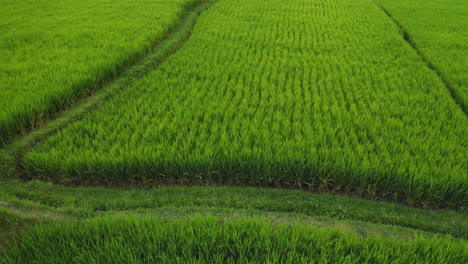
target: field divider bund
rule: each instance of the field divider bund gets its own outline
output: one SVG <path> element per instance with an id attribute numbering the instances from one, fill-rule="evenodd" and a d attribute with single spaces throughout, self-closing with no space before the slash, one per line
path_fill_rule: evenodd
<path id="1" fill-rule="evenodd" d="M 389 19 L 393 22 L 398 29 L 400 33 L 403 38 L 416 53 L 431 71 L 433 71 L 439 78 L 444 85 L 446 89 L 449 93 L 453 100 L 460 108 L 463 113 L 468 117 L 468 109 L 464 109 L 462 102 L 458 98 L 454 90 L 449 83 L 443 76 L 439 70 L 430 62 L 430 60 L 425 57 L 421 51 L 412 40 L 411 36 L 407 31 L 392 15 L 378 0 L 373 0 L 376 6 L 386 14 Z"/>

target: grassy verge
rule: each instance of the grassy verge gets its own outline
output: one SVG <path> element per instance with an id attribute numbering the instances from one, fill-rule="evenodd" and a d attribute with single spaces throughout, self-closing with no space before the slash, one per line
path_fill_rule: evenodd
<path id="1" fill-rule="evenodd" d="M 236 218 L 223 218 L 211 216 L 198 216 L 167 220 L 162 218 L 136 215 L 95 218 L 79 222 L 68 221 L 57 224 L 38 226 L 30 232 L 4 256 L 5 263 L 166 263 L 307 263 L 315 262 L 326 263 L 464 263 L 468 261 L 467 244 L 465 240 L 459 240 L 444 236 L 430 236 L 418 235 L 413 238 L 405 239 L 389 236 L 361 235 L 341 227 L 327 227 L 317 228 L 307 224 L 295 222 L 285 223 L 273 223 L 262 217 Z"/>
<path id="2" fill-rule="evenodd" d="M 105 83 L 101 89 L 90 96 L 75 103 L 74 107 L 52 115 L 50 119 L 41 126 L 25 135 L 20 137 L 6 145 L 4 149 L 8 152 L 19 158 L 32 147 L 52 135 L 58 130 L 65 127 L 71 123 L 80 119 L 89 112 L 103 105 L 107 100 L 121 91 L 129 87 L 137 80 L 143 77 L 156 68 L 167 58 L 179 49 L 189 37 L 198 17 L 203 11 L 211 6 L 217 0 L 202 1 L 181 15 L 181 19 L 174 25 L 173 29 L 151 48 L 149 53 L 134 62 L 130 66 L 126 68 L 114 79 Z"/>
<path id="3" fill-rule="evenodd" d="M 26 182 L 14 178 L 14 173 L 0 179 L 0 251 L 4 252 L 17 241 L 26 236 L 27 242 L 31 227 L 41 224 L 69 225 L 71 221 L 81 221 L 97 217 L 118 217 L 132 214 L 139 217 L 162 217 L 168 221 L 198 214 L 227 218 L 260 217 L 268 219 L 268 223 L 282 223 L 299 222 L 321 228 L 344 228 L 349 231 L 363 235 L 393 237 L 400 239 L 409 239 L 421 235 L 428 237 L 436 235 L 447 235 L 464 239 L 468 238 L 468 217 L 467 213 L 448 210 L 425 210 L 408 207 L 392 203 L 372 201 L 323 193 L 313 193 L 295 190 L 255 188 L 200 186 L 185 187 L 164 186 L 145 190 L 141 189 L 112 189 L 100 187 L 70 187 L 37 181 Z M 11 166 L 4 165 L 1 175 L 6 176 L 5 171 L 15 171 Z M 16 260 L 21 262 L 21 257 L 27 256 L 21 253 Z M 19 247 L 25 246 L 20 242 Z"/>
<path id="4" fill-rule="evenodd" d="M 2 208 L 2 202 L 0 202 L 0 253 L 1 253 L 7 250 L 9 245 L 13 244 L 17 240 L 18 240 L 23 232 L 33 226 L 41 222 L 38 218 L 32 217 L 23 216 L 15 213 L 8 209 Z"/>
<path id="5" fill-rule="evenodd" d="M 0 198 L 5 208 L 15 209 L 21 212 L 37 211 L 37 207 L 74 218 L 85 218 L 103 214 L 101 213 L 142 210 L 152 210 L 160 208 L 177 208 L 181 207 L 237 209 L 270 212 L 297 214 L 339 220 L 351 220 L 407 227 L 437 233 L 450 234 L 457 237 L 468 238 L 468 217 L 466 213 L 449 210 L 425 210 L 384 202 L 378 202 L 323 193 L 319 194 L 302 191 L 258 188 L 192 186 L 194 187 L 162 187 L 145 190 L 138 189 L 122 190 L 94 187 L 83 187 L 75 188 L 45 183 L 37 181 L 27 182 L 15 180 L 1 181 Z"/>

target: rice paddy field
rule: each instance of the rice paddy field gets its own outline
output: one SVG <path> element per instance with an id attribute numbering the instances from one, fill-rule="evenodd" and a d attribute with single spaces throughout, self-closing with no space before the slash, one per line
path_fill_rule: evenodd
<path id="1" fill-rule="evenodd" d="M 456 0 L 264 0 L 156 0 L 16 1 L 0 0 L 0 223 L 0 263 L 464 263 L 468 262 L 468 122 L 466 109 L 468 96 L 468 2 Z"/>
<path id="2" fill-rule="evenodd" d="M 424 204 L 461 206 L 468 204 L 468 120 L 437 75 L 428 67 L 401 36 L 394 24 L 372 1 L 271 1 L 268 6 L 260 1 L 219 1 L 200 16 L 190 38 L 177 53 L 170 57 L 158 68 L 94 112 L 57 133 L 24 157 L 23 164 L 28 173 L 57 182 L 81 182 L 98 183 L 130 181 L 236 183 L 266 186 L 291 186 L 349 192 L 361 191 L 373 196 L 401 197 L 411 204 Z"/>
<path id="3" fill-rule="evenodd" d="M 98 86 L 116 74 L 124 67 L 149 50 L 173 25 L 186 9 L 195 4 L 195 1 L 187 0 L 155 1 L 135 0 L 85 0 L 81 1 L 65 0 L 0 0 L 0 143 L 8 141 L 17 133 L 23 133 L 45 121 L 50 114 L 72 104 L 79 98 L 96 90 Z"/>
<path id="4" fill-rule="evenodd" d="M 447 0 L 437 1 L 425 0 L 419 1 L 415 0 L 405 1 L 378 0 L 385 9 L 402 28 L 405 32 L 405 35 L 432 69 L 439 73 L 446 85 L 457 102 L 467 114 L 468 110 L 468 77 L 467 73 L 468 57 L 465 55 L 468 48 L 468 35 L 465 30 L 468 28 L 468 21 L 466 17 L 467 3 L 462 0 Z"/>

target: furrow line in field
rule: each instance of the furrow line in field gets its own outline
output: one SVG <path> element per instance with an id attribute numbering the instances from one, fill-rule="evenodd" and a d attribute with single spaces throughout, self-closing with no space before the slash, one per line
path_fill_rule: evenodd
<path id="1" fill-rule="evenodd" d="M 416 53 L 427 66 L 431 70 L 436 74 L 444 85 L 447 90 L 450 94 L 454 101 L 461 109 L 464 112 L 465 116 L 468 116 L 468 113 L 464 106 L 462 101 L 458 98 L 455 91 L 451 85 L 450 85 L 449 81 L 444 78 L 440 71 L 433 65 L 429 59 L 427 59 L 421 51 L 413 41 L 410 35 L 406 29 L 399 23 L 385 7 L 376 0 L 374 2 L 378 8 L 382 10 L 395 25 L 398 29 L 403 38 Z"/>

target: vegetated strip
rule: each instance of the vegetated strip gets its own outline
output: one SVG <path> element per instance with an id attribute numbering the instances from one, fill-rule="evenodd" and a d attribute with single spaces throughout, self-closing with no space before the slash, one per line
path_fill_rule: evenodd
<path id="1" fill-rule="evenodd" d="M 380 235 L 391 234 L 400 237 L 408 238 L 413 237 L 418 234 L 433 235 L 447 235 L 451 237 L 458 238 L 467 239 L 466 236 L 462 236 L 450 233 L 425 231 L 421 228 L 414 228 L 364 221 L 351 220 L 340 218 L 325 217 L 318 215 L 309 215 L 293 212 L 281 212 L 262 210 L 208 206 L 165 206 L 149 208 L 142 208 L 130 210 L 107 210 L 103 207 L 97 209 L 92 212 L 85 212 L 84 208 L 77 208 L 75 213 L 70 207 L 65 211 L 49 208 L 45 206 L 41 208 L 33 209 L 29 207 L 25 208 L 17 208 L 21 203 L 16 201 L 17 204 L 5 202 L 0 199 L 0 221 L 10 218 L 15 217 L 21 222 L 21 218 L 29 220 L 35 223 L 51 223 L 63 221 L 75 220 L 79 221 L 95 217 L 112 216 L 124 216 L 130 214 L 145 216 L 155 216 L 167 219 L 178 218 L 186 216 L 199 215 L 213 215 L 226 218 L 249 217 L 255 216 L 267 218 L 273 222 L 296 223 L 296 222 L 305 223 L 318 227 L 327 227 L 340 226 L 345 227 L 350 230 L 356 231 L 364 235 Z"/>
<path id="2" fill-rule="evenodd" d="M 335 263 L 466 263 L 468 259 L 467 242 L 461 239 L 454 239 L 448 236 L 429 236 L 419 235 L 413 238 L 405 239 L 392 236 L 364 236 L 341 227 L 323 227 L 319 228 L 303 223 L 273 223 L 262 217 L 227 218 L 201 215 L 168 220 L 156 217 L 143 217 L 139 214 L 127 216 L 95 218 L 79 222 L 63 222 L 55 224 L 37 226 L 9 250 L 3 258 L 5 263 L 49 263 L 53 262 L 68 263 L 76 262 L 83 263 L 92 259 L 100 263 L 221 263 L 308 263 L 312 262 Z"/>
<path id="3" fill-rule="evenodd" d="M 189 207 L 215 207 L 219 208 L 251 210 L 269 212 L 299 214 L 330 219 L 360 221 L 411 228 L 434 233 L 449 234 L 453 236 L 468 239 L 468 214 L 451 210 L 426 210 L 385 202 L 380 202 L 325 193 L 313 193 L 296 190 L 291 190 L 264 188 L 219 186 L 161 186 L 150 189 L 134 189 L 126 190 L 98 187 L 83 187 L 77 188 L 60 185 L 54 185 L 36 180 L 27 182 L 18 179 L 12 180 L 0 179 L 0 198 L 3 202 L 0 206 L 28 215 L 32 214 L 54 216 L 67 213 L 70 217 L 96 216 L 98 212 L 132 211 L 137 210 L 149 210 L 157 208 L 167 208 L 184 206 Z"/>
<path id="4" fill-rule="evenodd" d="M 461 109 L 468 117 L 468 110 L 465 105 L 466 102 L 463 102 L 462 99 L 458 97 L 456 92 L 447 79 L 441 74 L 440 70 L 435 67 L 428 58 L 424 56 L 424 55 L 421 51 L 413 41 L 412 38 L 408 32 L 381 3 L 377 0 L 373 0 L 376 5 L 382 10 L 395 25 L 399 30 L 403 38 L 409 45 L 418 55 L 427 66 L 430 69 L 435 72 L 450 94 L 454 101 Z"/>
<path id="5" fill-rule="evenodd" d="M 5 149 L 0 151 L 9 153 L 20 159 L 22 155 L 32 147 L 56 132 L 56 131 L 81 118 L 88 112 L 101 106 L 111 97 L 123 90 L 130 87 L 131 84 L 151 71 L 164 61 L 168 57 L 182 47 L 189 37 L 199 15 L 218 0 L 206 0 L 195 6 L 184 14 L 173 30 L 168 33 L 165 37 L 152 48 L 151 52 L 136 62 L 126 69 L 118 76 L 103 86 L 104 87 L 92 95 L 76 103 L 74 107 L 67 109 L 56 114 L 49 120 L 39 128 L 30 132 L 24 136 L 5 146 Z"/>
<path id="6" fill-rule="evenodd" d="M 166 187 L 149 190 L 130 190 L 126 191 L 103 188 L 66 188 L 36 181 L 27 183 L 17 181 L 17 193 L 10 189 L 13 183 L 4 181 L 0 183 L 4 187 L 0 193 L 0 254 L 14 244 L 11 242 L 21 237 L 33 226 L 40 223 L 58 223 L 64 220 L 81 220 L 98 216 L 115 216 L 133 214 L 162 217 L 168 220 L 196 214 L 215 215 L 219 217 L 236 218 L 247 216 L 260 216 L 276 223 L 305 223 L 318 227 L 334 227 L 339 226 L 362 235 L 389 235 L 405 239 L 412 238 L 419 234 L 429 236 L 434 236 L 430 233 L 449 234 L 454 237 L 466 239 L 467 230 L 463 214 L 451 211 L 430 211 L 406 207 L 387 203 L 367 201 L 361 199 L 335 196 L 327 194 L 313 194 L 297 191 L 250 188 L 216 187 Z"/>
<path id="7" fill-rule="evenodd" d="M 317 215 L 308 215 L 292 212 L 278 212 L 263 210 L 207 206 L 163 206 L 148 208 L 140 208 L 137 210 L 108 210 L 101 208 L 91 211 L 81 207 L 73 208 L 67 207 L 67 210 L 37 205 L 37 208 L 32 207 L 33 203 L 23 204 L 17 200 L 10 203 L 2 201 L 1 195 L 0 197 L 0 249 L 0 255 L 14 245 L 13 241 L 18 240 L 30 230 L 34 226 L 41 224 L 46 224 L 57 223 L 72 221 L 81 221 L 95 217 L 113 217 L 133 215 L 144 217 L 156 217 L 167 220 L 178 219 L 184 217 L 199 215 L 208 216 L 212 215 L 217 217 L 229 219 L 236 219 L 246 217 L 260 217 L 272 223 L 298 223 L 310 225 L 319 228 L 339 227 L 354 232 L 358 233 L 363 236 L 388 236 L 405 239 L 410 239 L 420 235 L 431 237 L 437 235 L 442 236 L 444 232 L 428 232 L 423 230 L 423 228 L 411 228 L 394 225 L 381 224 L 364 221 L 349 220 L 342 218 L 338 218 L 325 217 Z M 466 237 L 449 234 L 449 237 L 466 239 Z M 183 197 L 186 199 L 190 199 L 190 197 Z M 20 206 L 26 206 L 21 209 Z"/>
<path id="8" fill-rule="evenodd" d="M 182 205 L 190 207 L 218 207 L 284 213 L 294 213 L 320 217 L 344 220 L 362 221 L 388 225 L 407 227 L 435 233 L 443 233 L 468 239 L 468 217 L 466 213 L 449 210 L 426 210 L 404 206 L 392 203 L 371 201 L 325 193 L 314 193 L 292 190 L 247 187 L 179 186 L 162 186 L 148 190 L 142 189 L 123 190 L 98 187 L 87 187 L 75 188 L 35 181 L 26 182 L 19 180 L 2 180 L 0 194 L 8 208 L 13 210 L 15 206 L 22 210 L 44 210 L 50 215 L 52 211 L 58 212 L 65 212 L 79 216 L 83 214 L 92 216 L 96 212 L 129 211 L 142 209 L 151 209 L 165 207 L 178 207 Z"/>

